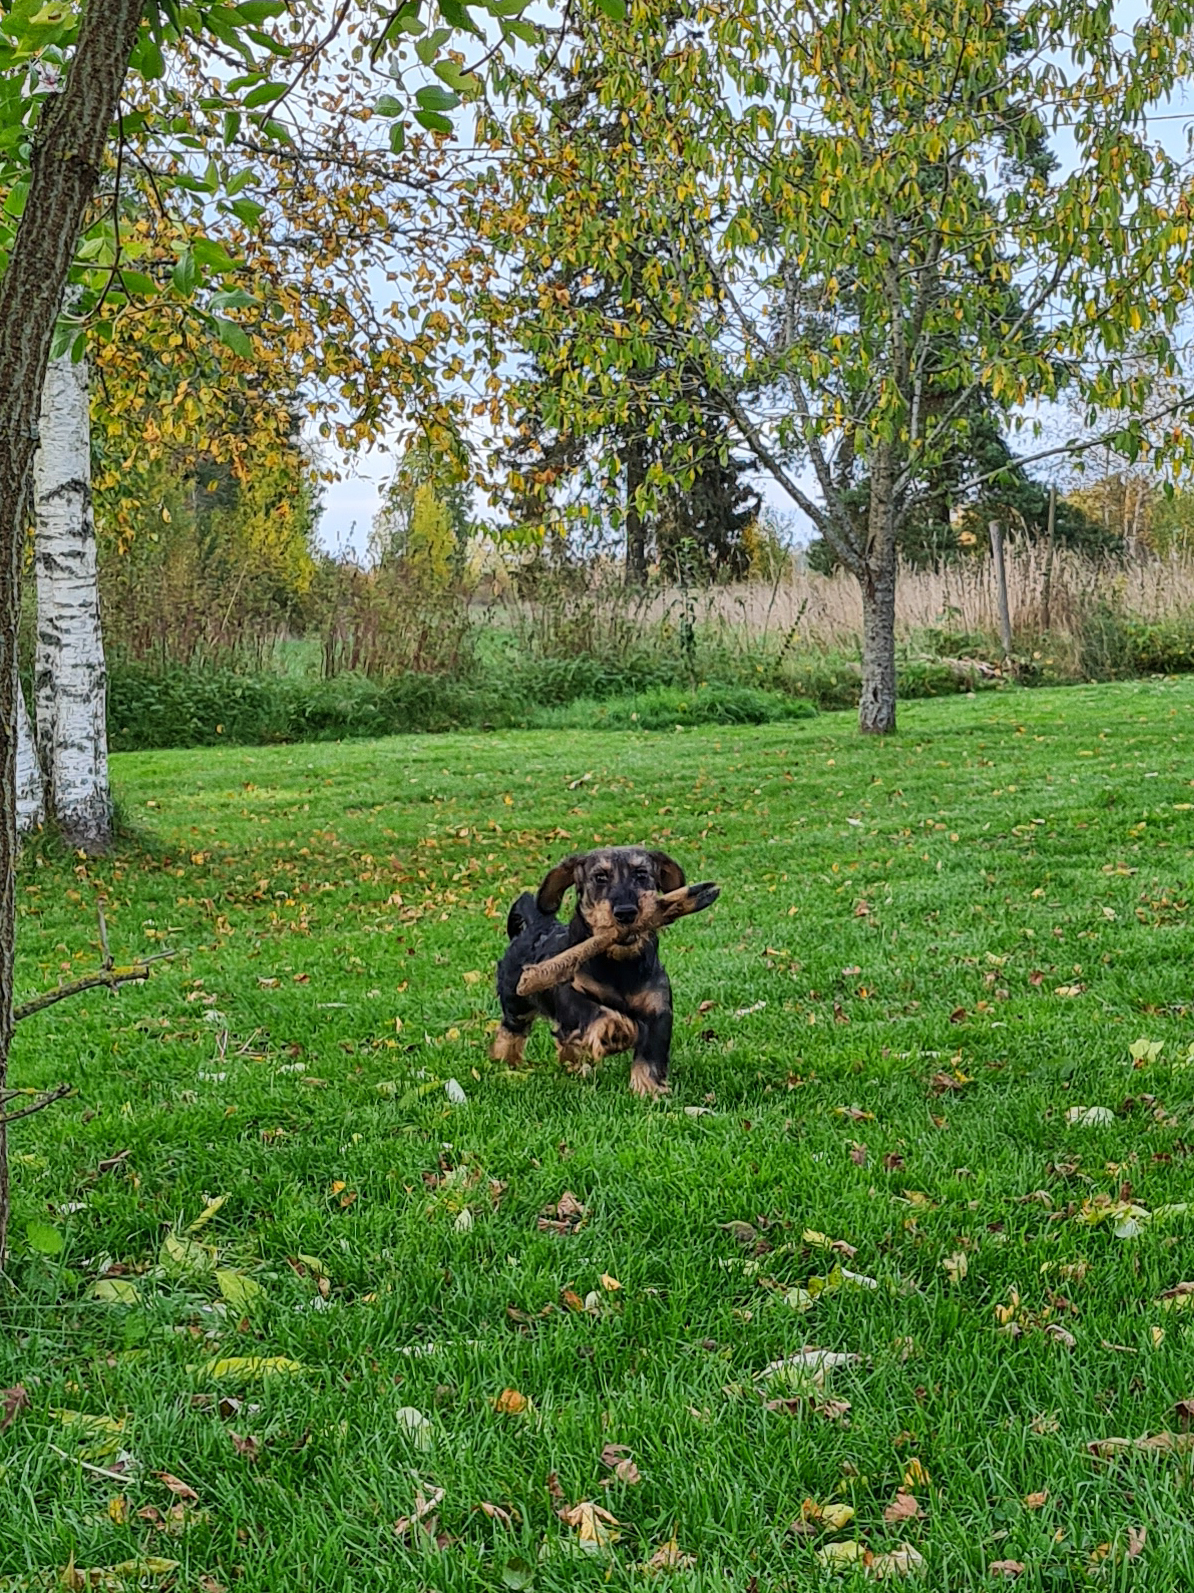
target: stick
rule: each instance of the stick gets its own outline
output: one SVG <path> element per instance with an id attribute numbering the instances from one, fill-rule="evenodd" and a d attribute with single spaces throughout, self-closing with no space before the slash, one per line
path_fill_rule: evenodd
<path id="1" fill-rule="evenodd" d="M 620 941 L 635 939 L 646 931 L 653 931 L 667 926 L 681 917 L 708 908 L 717 898 L 721 889 L 713 882 L 705 882 L 658 896 L 653 912 L 632 926 L 603 928 L 587 939 L 540 963 L 529 965 L 523 970 L 517 989 L 519 996 L 532 995 L 568 982 L 584 963 L 601 954 Z"/>

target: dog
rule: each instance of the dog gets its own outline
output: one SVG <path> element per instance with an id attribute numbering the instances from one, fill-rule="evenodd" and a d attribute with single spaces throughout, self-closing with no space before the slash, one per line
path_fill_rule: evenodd
<path id="1" fill-rule="evenodd" d="M 511 907 L 507 922 L 508 946 L 497 968 L 497 991 L 503 1017 L 490 1052 L 492 1059 L 516 1066 L 523 1062 L 527 1039 L 537 1016 L 549 1021 L 561 1064 L 585 1072 L 605 1056 L 633 1049 L 629 1088 L 641 1097 L 666 1094 L 673 1023 L 671 986 L 658 954 L 658 935 L 648 926 L 659 896 L 686 887 L 685 873 L 677 862 L 665 853 L 638 847 L 610 847 L 568 856 L 549 871 L 536 893 L 526 892 Z M 578 968 L 570 981 L 527 997 L 517 992 L 524 968 L 550 958 L 601 930 L 618 928 L 619 941 Z M 569 888 L 576 889 L 576 909 L 569 923 L 561 923 L 555 916 Z M 694 911 L 716 897 L 716 886 L 692 886 Z"/>

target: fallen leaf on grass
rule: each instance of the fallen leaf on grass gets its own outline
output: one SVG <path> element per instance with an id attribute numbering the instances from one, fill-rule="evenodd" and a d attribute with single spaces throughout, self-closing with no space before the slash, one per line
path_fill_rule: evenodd
<path id="1" fill-rule="evenodd" d="M 843 1116 L 853 1122 L 870 1122 L 875 1121 L 875 1114 L 861 1109 L 855 1106 L 843 1107 L 839 1106 L 834 1109 L 836 1115 Z"/>
<path id="2" fill-rule="evenodd" d="M 512 1525 L 512 1518 L 509 1511 L 488 1501 L 483 1501 L 474 1507 L 482 1512 L 491 1519 L 496 1520 L 508 1527 Z"/>
<path id="3" fill-rule="evenodd" d="M 229 1436 L 236 1453 L 250 1463 L 256 1462 L 260 1454 L 260 1443 L 254 1436 L 242 1436 L 230 1430 Z"/>
<path id="4" fill-rule="evenodd" d="M 855 1511 L 853 1506 L 843 1503 L 830 1503 L 822 1505 L 809 1497 L 802 1502 L 799 1519 L 800 1522 L 817 1528 L 826 1532 L 840 1532 L 854 1520 Z"/>
<path id="5" fill-rule="evenodd" d="M 215 1278 L 220 1294 L 227 1304 L 243 1316 L 265 1303 L 266 1295 L 262 1286 L 250 1277 L 229 1269 L 216 1269 Z"/>
<path id="6" fill-rule="evenodd" d="M 126 1588 L 144 1586 L 148 1581 L 159 1582 L 171 1577 L 180 1565 L 179 1561 L 147 1557 L 98 1568 L 77 1568 L 72 1555 L 71 1561 L 58 1573 L 58 1584 L 72 1593 L 95 1593 L 98 1589 L 105 1593 L 122 1593 Z"/>
<path id="7" fill-rule="evenodd" d="M 805 1348 L 780 1360 L 772 1362 L 756 1375 L 757 1379 L 781 1384 L 798 1391 L 802 1389 L 819 1390 L 830 1372 L 839 1366 L 856 1363 L 859 1356 L 846 1352 L 836 1352 L 810 1347 Z"/>
<path id="8" fill-rule="evenodd" d="M 1035 1510 L 1042 1508 L 1047 1502 L 1050 1495 L 1047 1490 L 1043 1490 L 1025 1495 L 1024 1504 L 1026 1509 Z"/>
<path id="9" fill-rule="evenodd" d="M 916 1489 L 928 1487 L 930 1483 L 929 1473 L 919 1458 L 912 1457 L 906 1465 L 903 1475 L 902 1486 L 905 1491 L 912 1492 Z"/>
<path id="10" fill-rule="evenodd" d="M 816 1558 L 823 1567 L 833 1570 L 842 1569 L 863 1559 L 866 1552 L 863 1545 L 854 1539 L 825 1544 L 817 1553 Z"/>
<path id="11" fill-rule="evenodd" d="M 643 1570 L 648 1573 L 655 1573 L 666 1570 L 681 1570 L 690 1569 L 695 1563 L 695 1557 L 680 1550 L 677 1539 L 674 1535 L 667 1543 L 660 1547 L 644 1565 Z"/>
<path id="12" fill-rule="evenodd" d="M 1074 1106 L 1066 1111 L 1065 1120 L 1070 1126 L 1093 1127 L 1107 1126 L 1113 1123 L 1115 1115 L 1110 1108 L 1099 1106 L 1084 1107 Z"/>
<path id="13" fill-rule="evenodd" d="M 1059 1323 L 1054 1322 L 1046 1325 L 1043 1330 L 1045 1336 L 1069 1349 L 1073 1349 L 1077 1342 L 1076 1337 Z"/>
<path id="14" fill-rule="evenodd" d="M 607 1273 L 600 1274 L 600 1281 L 602 1288 L 608 1292 L 614 1292 L 620 1290 L 622 1286 L 618 1279 Z"/>
<path id="15" fill-rule="evenodd" d="M 1086 986 L 1082 983 L 1072 983 L 1055 987 L 1054 993 L 1061 997 L 1075 997 L 1080 995 L 1085 992 Z"/>
<path id="16" fill-rule="evenodd" d="M 427 1532 L 434 1536 L 434 1523 L 426 1521 L 444 1497 L 444 1489 L 434 1487 L 426 1497 L 419 1488 L 416 1492 L 414 1510 L 411 1515 L 402 1517 L 394 1522 L 393 1531 L 397 1536 L 406 1537 L 414 1526 L 420 1526 Z"/>
<path id="17" fill-rule="evenodd" d="M 514 1593 L 522 1593 L 533 1586 L 535 1575 L 535 1567 L 524 1558 L 515 1556 L 507 1560 L 502 1570 L 502 1586 Z"/>
<path id="18" fill-rule="evenodd" d="M 564 1236 L 574 1233 L 587 1218 L 587 1210 L 572 1192 L 566 1190 L 555 1205 L 544 1207 L 538 1218 L 537 1224 L 539 1231 L 552 1232 Z"/>
<path id="19" fill-rule="evenodd" d="M 107 1514 L 110 1520 L 117 1526 L 127 1525 L 129 1516 L 128 1500 L 122 1494 L 108 1499 Z"/>
<path id="20" fill-rule="evenodd" d="M 641 1476 L 627 1446 L 616 1444 L 605 1444 L 600 1457 L 602 1464 L 613 1471 L 618 1480 L 629 1485 L 635 1485 L 641 1481 Z"/>
<path id="21" fill-rule="evenodd" d="M 283 1356 L 266 1357 L 227 1357 L 192 1368 L 216 1379 L 231 1379 L 254 1380 L 278 1374 L 296 1374 L 304 1372 L 306 1368 L 302 1363 Z"/>
<path id="22" fill-rule="evenodd" d="M 20 1412 L 27 1410 L 31 1404 L 24 1385 L 18 1384 L 0 1391 L 0 1432 L 10 1426 Z"/>
<path id="23" fill-rule="evenodd" d="M 870 1555 L 866 1558 L 865 1573 L 868 1578 L 876 1580 L 901 1579 L 924 1574 L 927 1568 L 924 1558 L 913 1545 L 904 1545 L 891 1553 Z"/>
<path id="24" fill-rule="evenodd" d="M 517 1390 L 508 1387 L 492 1400 L 494 1412 L 501 1414 L 524 1414 L 532 1409 L 532 1403 L 528 1397 Z"/>
<path id="25" fill-rule="evenodd" d="M 1086 1447 L 1091 1454 L 1099 1459 L 1110 1460 L 1121 1454 L 1133 1451 L 1148 1454 L 1185 1454 L 1194 1451 L 1194 1433 L 1184 1433 L 1176 1434 L 1167 1431 L 1152 1435 L 1148 1435 L 1133 1439 L 1122 1437 L 1113 1437 L 1089 1442 Z"/>
<path id="26" fill-rule="evenodd" d="M 431 1423 L 423 1413 L 414 1407 L 400 1407 L 396 1414 L 397 1425 L 408 1434 L 417 1449 L 425 1451 L 432 1447 L 433 1437 Z"/>
<path id="27" fill-rule="evenodd" d="M 849 1154 L 852 1162 L 857 1166 L 865 1166 L 867 1161 L 868 1149 L 864 1143 L 852 1142 Z"/>
<path id="28" fill-rule="evenodd" d="M 745 1247 L 753 1247 L 757 1242 L 759 1237 L 756 1229 L 750 1223 L 739 1220 L 734 1220 L 729 1222 L 718 1224 L 719 1228 L 730 1233 L 737 1242 Z"/>
<path id="29" fill-rule="evenodd" d="M 203 1228 L 218 1212 L 227 1201 L 228 1197 L 225 1193 L 210 1200 L 194 1221 L 188 1225 L 187 1232 L 194 1233 Z"/>
<path id="30" fill-rule="evenodd" d="M 902 1521 L 921 1518 L 924 1513 L 919 1503 L 912 1494 L 898 1490 L 893 1501 L 883 1512 L 884 1521 L 890 1524 Z"/>
<path id="31" fill-rule="evenodd" d="M 87 1297 L 99 1303 L 132 1306 L 140 1303 L 140 1295 L 136 1286 L 128 1279 L 108 1277 L 96 1281 L 87 1291 Z"/>
<path id="32" fill-rule="evenodd" d="M 930 1086 L 934 1092 L 938 1094 L 960 1090 L 973 1081 L 971 1077 L 958 1070 L 951 1073 L 940 1071 L 936 1073 L 930 1078 Z"/>
<path id="33" fill-rule="evenodd" d="M 1138 1528 L 1130 1526 L 1128 1530 L 1127 1556 L 1128 1560 L 1135 1559 L 1142 1551 L 1145 1545 L 1147 1533 L 1147 1527 L 1143 1525 Z"/>
<path id="34" fill-rule="evenodd" d="M 990 1563 L 989 1571 L 992 1576 L 1008 1579 L 1013 1579 L 1022 1575 L 1025 1569 L 1025 1563 L 1016 1560 L 1008 1559 Z"/>
<path id="35" fill-rule="evenodd" d="M 959 1251 L 943 1259 L 941 1264 L 950 1284 L 956 1285 L 966 1278 L 968 1270 L 968 1259 L 964 1252 Z"/>
<path id="36" fill-rule="evenodd" d="M 198 1496 L 195 1490 L 188 1484 L 173 1474 L 164 1471 L 153 1474 L 174 1494 L 183 1500 L 198 1501 Z"/>
<path id="37" fill-rule="evenodd" d="M 567 1525 L 575 1529 L 579 1545 L 587 1552 L 599 1553 L 608 1551 L 619 1535 L 613 1528 L 618 1527 L 617 1519 L 608 1511 L 588 1500 L 556 1511 L 559 1519 Z"/>

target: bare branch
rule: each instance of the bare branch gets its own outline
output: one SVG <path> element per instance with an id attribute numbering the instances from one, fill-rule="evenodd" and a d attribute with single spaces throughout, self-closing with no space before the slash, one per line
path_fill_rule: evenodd
<path id="1" fill-rule="evenodd" d="M 171 958 L 177 953 L 165 953 L 124 967 L 106 966 L 95 973 L 42 993 L 15 1007 L 13 1013 L 13 1023 L 19 1022 L 44 1010 L 60 1001 L 96 988 L 117 989 L 126 984 L 146 981 L 151 975 L 150 963 Z"/>
<path id="2" fill-rule="evenodd" d="M 68 1083 L 63 1083 L 53 1088 L 40 1093 L 33 1103 L 19 1111 L 0 1111 L 0 1124 L 6 1126 L 11 1123 L 39 1112 L 56 1102 L 74 1093 L 74 1086 Z M 10 1100 L 16 1098 L 25 1092 L 19 1091 L 5 1092 L 4 1106 Z"/>

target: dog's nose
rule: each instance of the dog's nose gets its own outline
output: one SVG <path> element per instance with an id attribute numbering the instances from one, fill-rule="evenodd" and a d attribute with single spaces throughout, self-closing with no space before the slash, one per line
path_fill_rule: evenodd
<path id="1" fill-rule="evenodd" d="M 623 925 L 628 925 L 634 922 L 639 913 L 636 905 L 623 904 L 615 907 L 613 913 L 616 920 Z"/>

